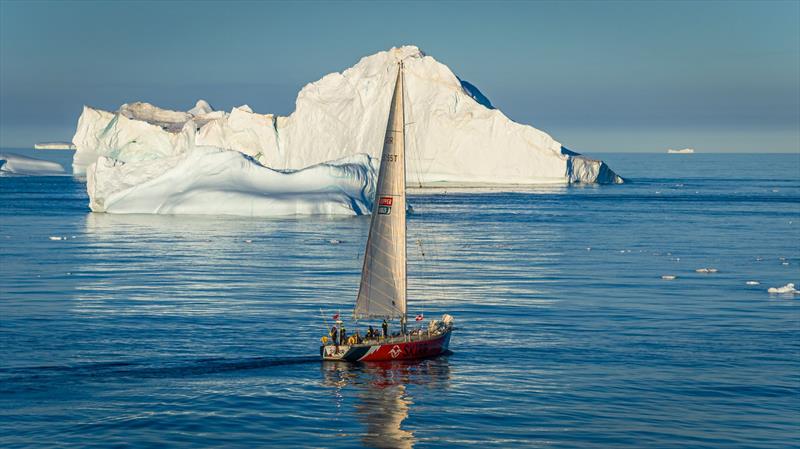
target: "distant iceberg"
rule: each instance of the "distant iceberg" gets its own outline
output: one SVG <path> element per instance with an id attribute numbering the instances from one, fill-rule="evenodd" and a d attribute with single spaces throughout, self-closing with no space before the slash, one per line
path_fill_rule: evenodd
<path id="1" fill-rule="evenodd" d="M 24 156 L 12 153 L 0 153 L 0 174 L 9 174 L 35 176 L 57 175 L 64 174 L 65 170 L 60 164 L 53 162 Z"/>
<path id="2" fill-rule="evenodd" d="M 70 142 L 42 142 L 34 144 L 34 149 L 39 150 L 76 150 L 76 146 Z"/>
<path id="3" fill-rule="evenodd" d="M 92 177 L 98 189 L 88 188 L 93 210 L 117 211 L 125 208 L 116 201 L 117 186 L 133 187 L 139 178 L 152 182 L 177 160 L 190 160 L 199 166 L 182 170 L 183 174 L 195 176 L 213 167 L 220 170 L 239 169 L 219 166 L 219 156 L 208 149 L 231 150 L 250 157 L 263 171 L 252 169 L 252 173 L 283 174 L 324 164 L 336 166 L 341 160 L 363 153 L 376 159 L 381 150 L 398 60 L 405 60 L 407 96 L 406 100 L 408 183 L 415 186 L 447 185 L 452 186 L 478 186 L 582 183 L 622 183 L 622 179 L 602 161 L 587 158 L 567 149 L 547 134 L 532 127 L 513 122 L 501 112 L 474 86 L 460 79 L 447 67 L 412 45 L 385 51 L 363 58 L 354 66 L 341 73 L 333 73 L 305 86 L 298 94 L 295 111 L 287 117 L 256 113 L 246 105 L 234 108 L 230 112 L 216 111 L 202 99 L 188 111 L 165 110 L 144 102 L 124 104 L 115 113 L 84 106 L 73 140 L 77 148 L 73 161 L 74 172 Z M 237 191 L 236 178 L 231 178 L 232 185 L 215 186 L 205 181 L 203 188 L 206 195 L 218 188 L 223 192 Z M 173 179 L 173 185 L 191 184 L 188 179 Z M 257 193 L 248 189 L 262 185 L 255 182 L 238 190 Z M 239 160 L 229 155 L 228 163 L 239 164 Z M 155 204 L 140 209 L 162 210 Z M 225 213 L 237 213 L 229 203 Z M 165 183 L 164 195 L 173 194 Z M 242 215 L 250 215 L 250 209 L 239 210 Z M 207 148 L 187 157 L 196 148 Z M 374 164 L 365 164 L 368 169 L 375 170 Z M 200 159 L 213 156 L 214 162 Z M 269 192 L 277 191 L 271 183 Z M 348 187 L 355 181 L 345 180 Z"/>
<path id="4" fill-rule="evenodd" d="M 672 154 L 692 154 L 694 153 L 694 149 L 690 148 L 686 148 L 682 149 L 668 149 L 667 153 Z"/>

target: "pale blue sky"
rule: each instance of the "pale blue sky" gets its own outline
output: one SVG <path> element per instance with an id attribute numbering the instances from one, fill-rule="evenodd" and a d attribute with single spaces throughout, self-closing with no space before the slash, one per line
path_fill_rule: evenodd
<path id="1" fill-rule="evenodd" d="M 568 147 L 581 152 L 626 151 L 654 151 L 691 146 L 700 151 L 800 151 L 800 2 L 442 2 L 438 3 L 314 2 L 17 2 L 2 0 L 0 7 L 0 147 L 30 147 L 35 141 L 70 140 L 83 104 L 114 110 L 123 103 L 142 99 L 164 107 L 186 110 L 202 97 L 220 110 L 247 103 L 259 112 L 290 114 L 298 89 L 330 72 L 344 70 L 363 56 L 398 45 L 415 44 L 472 83 L 512 119 L 545 130 Z"/>

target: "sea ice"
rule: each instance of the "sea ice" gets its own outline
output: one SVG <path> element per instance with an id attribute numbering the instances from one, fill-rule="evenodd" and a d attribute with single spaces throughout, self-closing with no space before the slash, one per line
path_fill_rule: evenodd
<path id="1" fill-rule="evenodd" d="M 0 153 L 0 174 L 10 174 L 36 176 L 55 175 L 64 174 L 64 169 L 60 164 L 53 162 L 24 156 L 12 153 Z"/>
<path id="2" fill-rule="evenodd" d="M 661 279 L 666 280 L 674 280 L 678 277 L 674 275 L 663 275 L 662 274 Z"/>
<path id="3" fill-rule="evenodd" d="M 768 293 L 773 294 L 800 294 L 800 291 L 797 290 L 794 283 L 788 283 L 782 287 L 772 287 L 768 289 Z"/>
<path id="4" fill-rule="evenodd" d="M 698 273 L 717 273 L 718 271 L 718 269 L 714 268 L 701 268 L 694 270 Z"/>
<path id="5" fill-rule="evenodd" d="M 408 176 L 410 182 L 421 185 L 445 183 L 462 185 L 567 183 L 618 183 L 623 181 L 605 163 L 582 156 L 567 149 L 549 135 L 531 126 L 516 123 L 497 110 L 475 86 L 461 80 L 445 65 L 426 55 L 414 46 L 403 46 L 362 58 L 356 65 L 340 73 L 332 73 L 304 87 L 297 96 L 295 111 L 287 117 L 256 113 L 246 106 L 235 108 L 229 113 L 213 110 L 209 104 L 201 100 L 189 111 L 170 111 L 142 102 L 123 105 L 115 114 L 85 106 L 72 141 L 77 145 L 73 166 L 76 173 L 82 173 L 102 155 L 126 163 L 168 158 L 185 152 L 194 146 L 211 146 L 239 151 L 252 157 L 264 165 L 279 170 L 295 170 L 360 153 L 377 157 L 381 149 L 398 61 L 403 60 L 405 64 Z"/>
<path id="6" fill-rule="evenodd" d="M 746 285 L 752 285 L 750 286 L 760 285 L 760 282 L 758 281 L 746 281 Z"/>

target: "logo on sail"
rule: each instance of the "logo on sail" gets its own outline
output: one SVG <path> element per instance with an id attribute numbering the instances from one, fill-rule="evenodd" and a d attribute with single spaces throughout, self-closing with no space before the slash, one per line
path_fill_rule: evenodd
<path id="1" fill-rule="evenodd" d="M 379 204 L 382 206 L 392 206 L 393 200 L 393 198 L 391 197 L 381 197 L 379 201 Z"/>
<path id="2" fill-rule="evenodd" d="M 381 214 L 387 215 L 391 213 L 391 207 L 387 206 L 379 206 L 378 213 Z"/>

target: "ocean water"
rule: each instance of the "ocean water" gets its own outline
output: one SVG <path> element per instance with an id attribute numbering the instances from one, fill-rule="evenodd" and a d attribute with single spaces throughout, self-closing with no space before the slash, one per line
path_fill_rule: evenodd
<path id="1" fill-rule="evenodd" d="M 599 154 L 630 183 L 619 186 L 554 187 L 513 192 L 423 191 L 411 195 L 415 211 L 409 222 L 409 312 L 432 318 L 448 312 L 457 320 L 449 355 L 413 363 L 362 366 L 319 362 L 318 343 L 334 312 L 349 313 L 356 293 L 369 218 L 309 217 L 277 220 L 229 217 L 117 216 L 89 213 L 84 182 L 70 177 L 0 177 L 0 448 L 228 447 L 352 447 L 745 448 L 800 447 L 800 296 L 767 294 L 767 288 L 800 283 L 800 155 L 681 155 Z M 695 273 L 695 269 L 714 267 L 718 273 Z"/>

